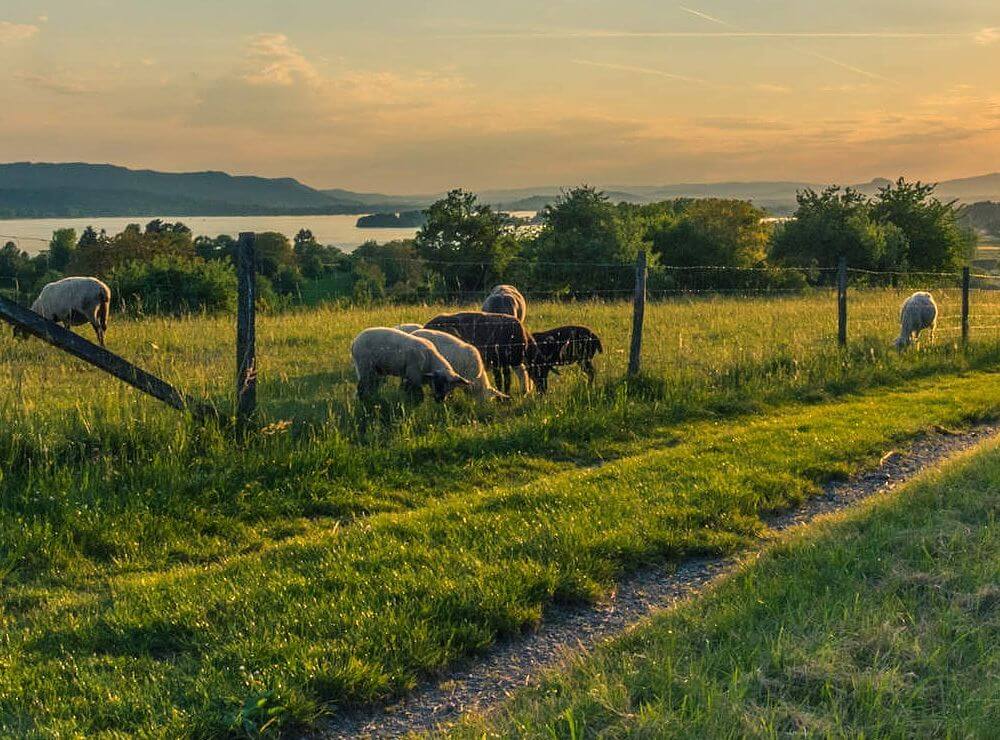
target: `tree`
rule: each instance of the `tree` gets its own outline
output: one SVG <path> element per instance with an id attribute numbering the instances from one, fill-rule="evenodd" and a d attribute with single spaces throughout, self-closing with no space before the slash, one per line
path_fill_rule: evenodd
<path id="1" fill-rule="evenodd" d="M 894 224 L 905 235 L 908 245 L 908 261 L 911 268 L 919 270 L 955 270 L 972 258 L 976 244 L 974 232 L 960 225 L 960 212 L 954 203 L 942 203 L 932 196 L 937 185 L 918 182 L 910 183 L 900 177 L 895 183 L 881 187 L 872 204 L 872 217 L 882 224 Z"/>
<path id="2" fill-rule="evenodd" d="M 653 249 L 658 255 L 661 263 L 674 266 L 702 266 L 751 267 L 764 261 L 770 231 L 763 221 L 766 213 L 746 201 L 714 199 L 690 201 L 683 209 L 679 218 L 653 234 Z"/>
<path id="3" fill-rule="evenodd" d="M 644 241 L 646 228 L 642 214 L 635 208 L 619 208 L 612 204 L 604 193 L 588 186 L 581 186 L 563 193 L 554 204 L 548 205 L 541 213 L 542 228 L 528 252 L 534 267 L 534 280 L 537 285 L 554 290 L 580 290 L 619 289 L 627 286 L 633 275 L 631 269 L 609 269 L 605 264 L 633 263 L 640 249 L 646 246 Z"/>
<path id="4" fill-rule="evenodd" d="M 275 277 L 282 266 L 295 266 L 295 254 L 287 238 L 282 234 L 275 232 L 264 232 L 256 235 L 255 246 L 257 271 L 262 275 L 270 279 Z"/>
<path id="5" fill-rule="evenodd" d="M 427 222 L 419 231 L 414 241 L 419 255 L 430 263 L 431 268 L 441 274 L 448 288 L 463 291 L 482 291 L 499 280 L 519 247 L 512 220 L 509 216 L 495 211 L 488 205 L 479 204 L 476 195 L 459 189 L 452 191 L 443 199 L 436 202 L 426 211 Z"/>
<path id="6" fill-rule="evenodd" d="M 206 236 L 198 236 L 193 242 L 195 253 L 201 258 L 209 261 L 222 260 L 233 262 L 237 244 L 236 240 L 227 234 L 221 234 L 214 238 Z"/>
<path id="7" fill-rule="evenodd" d="M 66 228 L 54 231 L 49 244 L 48 255 L 48 264 L 51 269 L 61 272 L 65 270 L 71 259 L 76 248 L 77 237 L 75 229 Z"/>
<path id="8" fill-rule="evenodd" d="M 770 257 L 779 264 L 835 268 L 841 255 L 846 257 L 851 266 L 867 269 L 906 268 L 908 246 L 904 234 L 897 229 L 879 223 L 873 219 L 871 205 L 864 195 L 850 188 L 842 189 L 832 185 L 819 193 L 808 189 L 797 194 L 797 209 L 793 220 L 776 230 L 771 244 Z"/>
<path id="9" fill-rule="evenodd" d="M 67 266 L 67 271 L 77 274 L 107 277 L 117 268 L 133 261 L 146 262 L 158 257 L 193 258 L 195 254 L 191 233 L 186 228 L 144 232 L 138 224 L 128 224 L 122 232 L 110 238 L 102 231 L 98 236 L 90 226 L 85 231 Z"/>

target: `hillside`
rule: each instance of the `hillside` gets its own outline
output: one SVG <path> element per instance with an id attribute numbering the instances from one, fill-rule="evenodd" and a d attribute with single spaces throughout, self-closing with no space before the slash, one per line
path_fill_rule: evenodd
<path id="1" fill-rule="evenodd" d="M 0 217 L 42 217 L 94 215 L 233 215 L 275 213 L 363 213 L 369 209 L 359 201 L 346 197 L 336 198 L 313 189 L 291 178 L 266 178 L 251 176 L 234 176 L 221 172 L 166 173 L 147 170 L 131 170 L 117 165 L 22 163 L 0 164 Z"/>
<path id="2" fill-rule="evenodd" d="M 82 163 L 22 163 L 0 164 L 0 218 L 24 217 L 169 215 L 360 214 L 425 209 L 445 193 L 402 195 L 354 192 L 340 188 L 316 190 L 294 179 L 235 176 L 220 172 L 170 173 Z M 794 210 L 796 192 L 805 188 L 822 189 L 825 184 L 794 181 L 753 181 L 749 182 L 684 183 L 654 186 L 602 185 L 611 200 L 644 203 L 683 197 L 748 199 L 778 215 Z M 479 191 L 480 201 L 510 210 L 539 210 L 559 196 L 565 186 L 544 186 Z M 1000 199 L 1000 172 L 986 175 L 940 182 L 938 197 L 969 203 Z M 850 186 L 871 195 L 890 180 L 879 178 Z"/>

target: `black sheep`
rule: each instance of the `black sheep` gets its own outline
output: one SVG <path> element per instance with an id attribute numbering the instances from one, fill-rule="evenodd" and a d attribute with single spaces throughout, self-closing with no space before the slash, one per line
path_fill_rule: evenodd
<path id="1" fill-rule="evenodd" d="M 426 324 L 424 328 L 447 332 L 476 347 L 479 351 L 486 367 L 493 370 L 497 387 L 509 395 L 511 384 L 511 369 L 517 375 L 525 393 L 530 392 L 530 381 L 526 367 L 533 363 L 535 355 L 534 341 L 518 319 L 508 315 L 472 311 L 438 315 Z"/>
<path id="2" fill-rule="evenodd" d="M 541 393 L 547 392 L 547 376 L 554 367 L 578 364 L 587 375 L 589 381 L 592 385 L 597 374 L 592 361 L 595 356 L 603 351 L 603 346 L 598 336 L 588 327 L 571 325 L 555 328 L 547 331 L 537 332 L 532 335 L 537 348 L 534 361 L 529 366 L 529 374 Z"/>

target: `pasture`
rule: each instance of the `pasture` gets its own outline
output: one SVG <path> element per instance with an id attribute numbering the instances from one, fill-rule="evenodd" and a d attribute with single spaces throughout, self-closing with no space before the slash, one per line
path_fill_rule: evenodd
<path id="1" fill-rule="evenodd" d="M 589 324 L 604 340 L 597 385 L 590 389 L 576 369 L 551 379 L 551 394 L 492 407 L 455 394 L 446 404 L 410 405 L 393 384 L 376 404 L 358 404 L 347 350 L 361 328 L 427 320 L 446 307 L 315 308 L 257 317 L 262 432 L 243 442 L 215 425 L 200 426 L 34 341 L 22 344 L 0 335 L 0 583 L 0 666 L 0 734 L 75 733 L 220 734 L 311 723 L 322 713 L 404 692 L 422 677 L 536 621 L 552 601 L 596 598 L 623 571 L 697 552 L 730 552 L 758 530 L 760 514 L 802 500 L 823 480 L 858 469 L 892 443 L 934 425 L 954 426 L 996 412 L 1000 399 L 991 373 L 1000 357 L 995 335 L 984 329 L 966 351 L 956 344 L 957 293 L 936 292 L 945 318 L 937 345 L 899 356 L 891 348 L 902 291 L 874 290 L 853 293 L 851 346 L 839 350 L 832 294 L 655 301 L 647 306 L 642 378 L 624 382 L 632 307 L 621 302 L 531 303 L 527 324 L 535 330 L 566 323 Z M 111 320 L 109 347 L 228 413 L 235 369 L 232 317 Z M 975 311 L 1000 313 L 1000 297 L 977 292 Z"/>
<path id="2" fill-rule="evenodd" d="M 491 717 L 471 720 L 454 732 L 453 737 L 783 737 L 791 735 L 850 737 L 993 737 L 1000 717 L 1000 655 L 996 646 L 1000 620 L 1000 534 L 995 516 L 1000 505 L 1000 450 L 994 441 L 875 501 L 817 523 L 778 542 L 699 599 L 654 618 L 630 634 L 554 673 Z"/>

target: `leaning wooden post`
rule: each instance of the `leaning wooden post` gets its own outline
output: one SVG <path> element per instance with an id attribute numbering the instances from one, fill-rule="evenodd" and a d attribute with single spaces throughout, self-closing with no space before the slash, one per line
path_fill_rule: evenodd
<path id="1" fill-rule="evenodd" d="M 644 315 L 646 296 L 647 268 L 645 251 L 638 252 L 635 270 L 634 304 L 633 309 L 633 321 L 628 371 L 629 376 L 636 376 L 640 372 Z"/>
<path id="2" fill-rule="evenodd" d="M 177 410 L 190 410 L 198 415 L 210 414 L 212 410 L 193 402 L 166 382 L 134 365 L 123 358 L 100 346 L 96 345 L 67 329 L 7 299 L 0 296 L 0 318 L 26 334 L 30 334 L 107 373 Z"/>
<path id="3" fill-rule="evenodd" d="M 838 345 L 844 348 L 847 344 L 847 258 L 842 256 L 838 262 Z"/>
<path id="4" fill-rule="evenodd" d="M 970 291 L 970 285 L 971 281 L 970 268 L 967 266 L 962 269 L 962 295 L 961 318 L 961 328 L 963 345 L 967 343 L 969 339 Z"/>
<path id="5" fill-rule="evenodd" d="M 256 410 L 256 396 L 257 374 L 255 344 L 255 281 L 256 273 L 255 250 L 255 232 L 247 232 L 239 234 L 237 261 L 238 290 L 236 352 L 237 365 L 236 388 L 237 399 L 236 410 L 237 427 L 242 431 L 247 430 L 252 423 Z"/>

